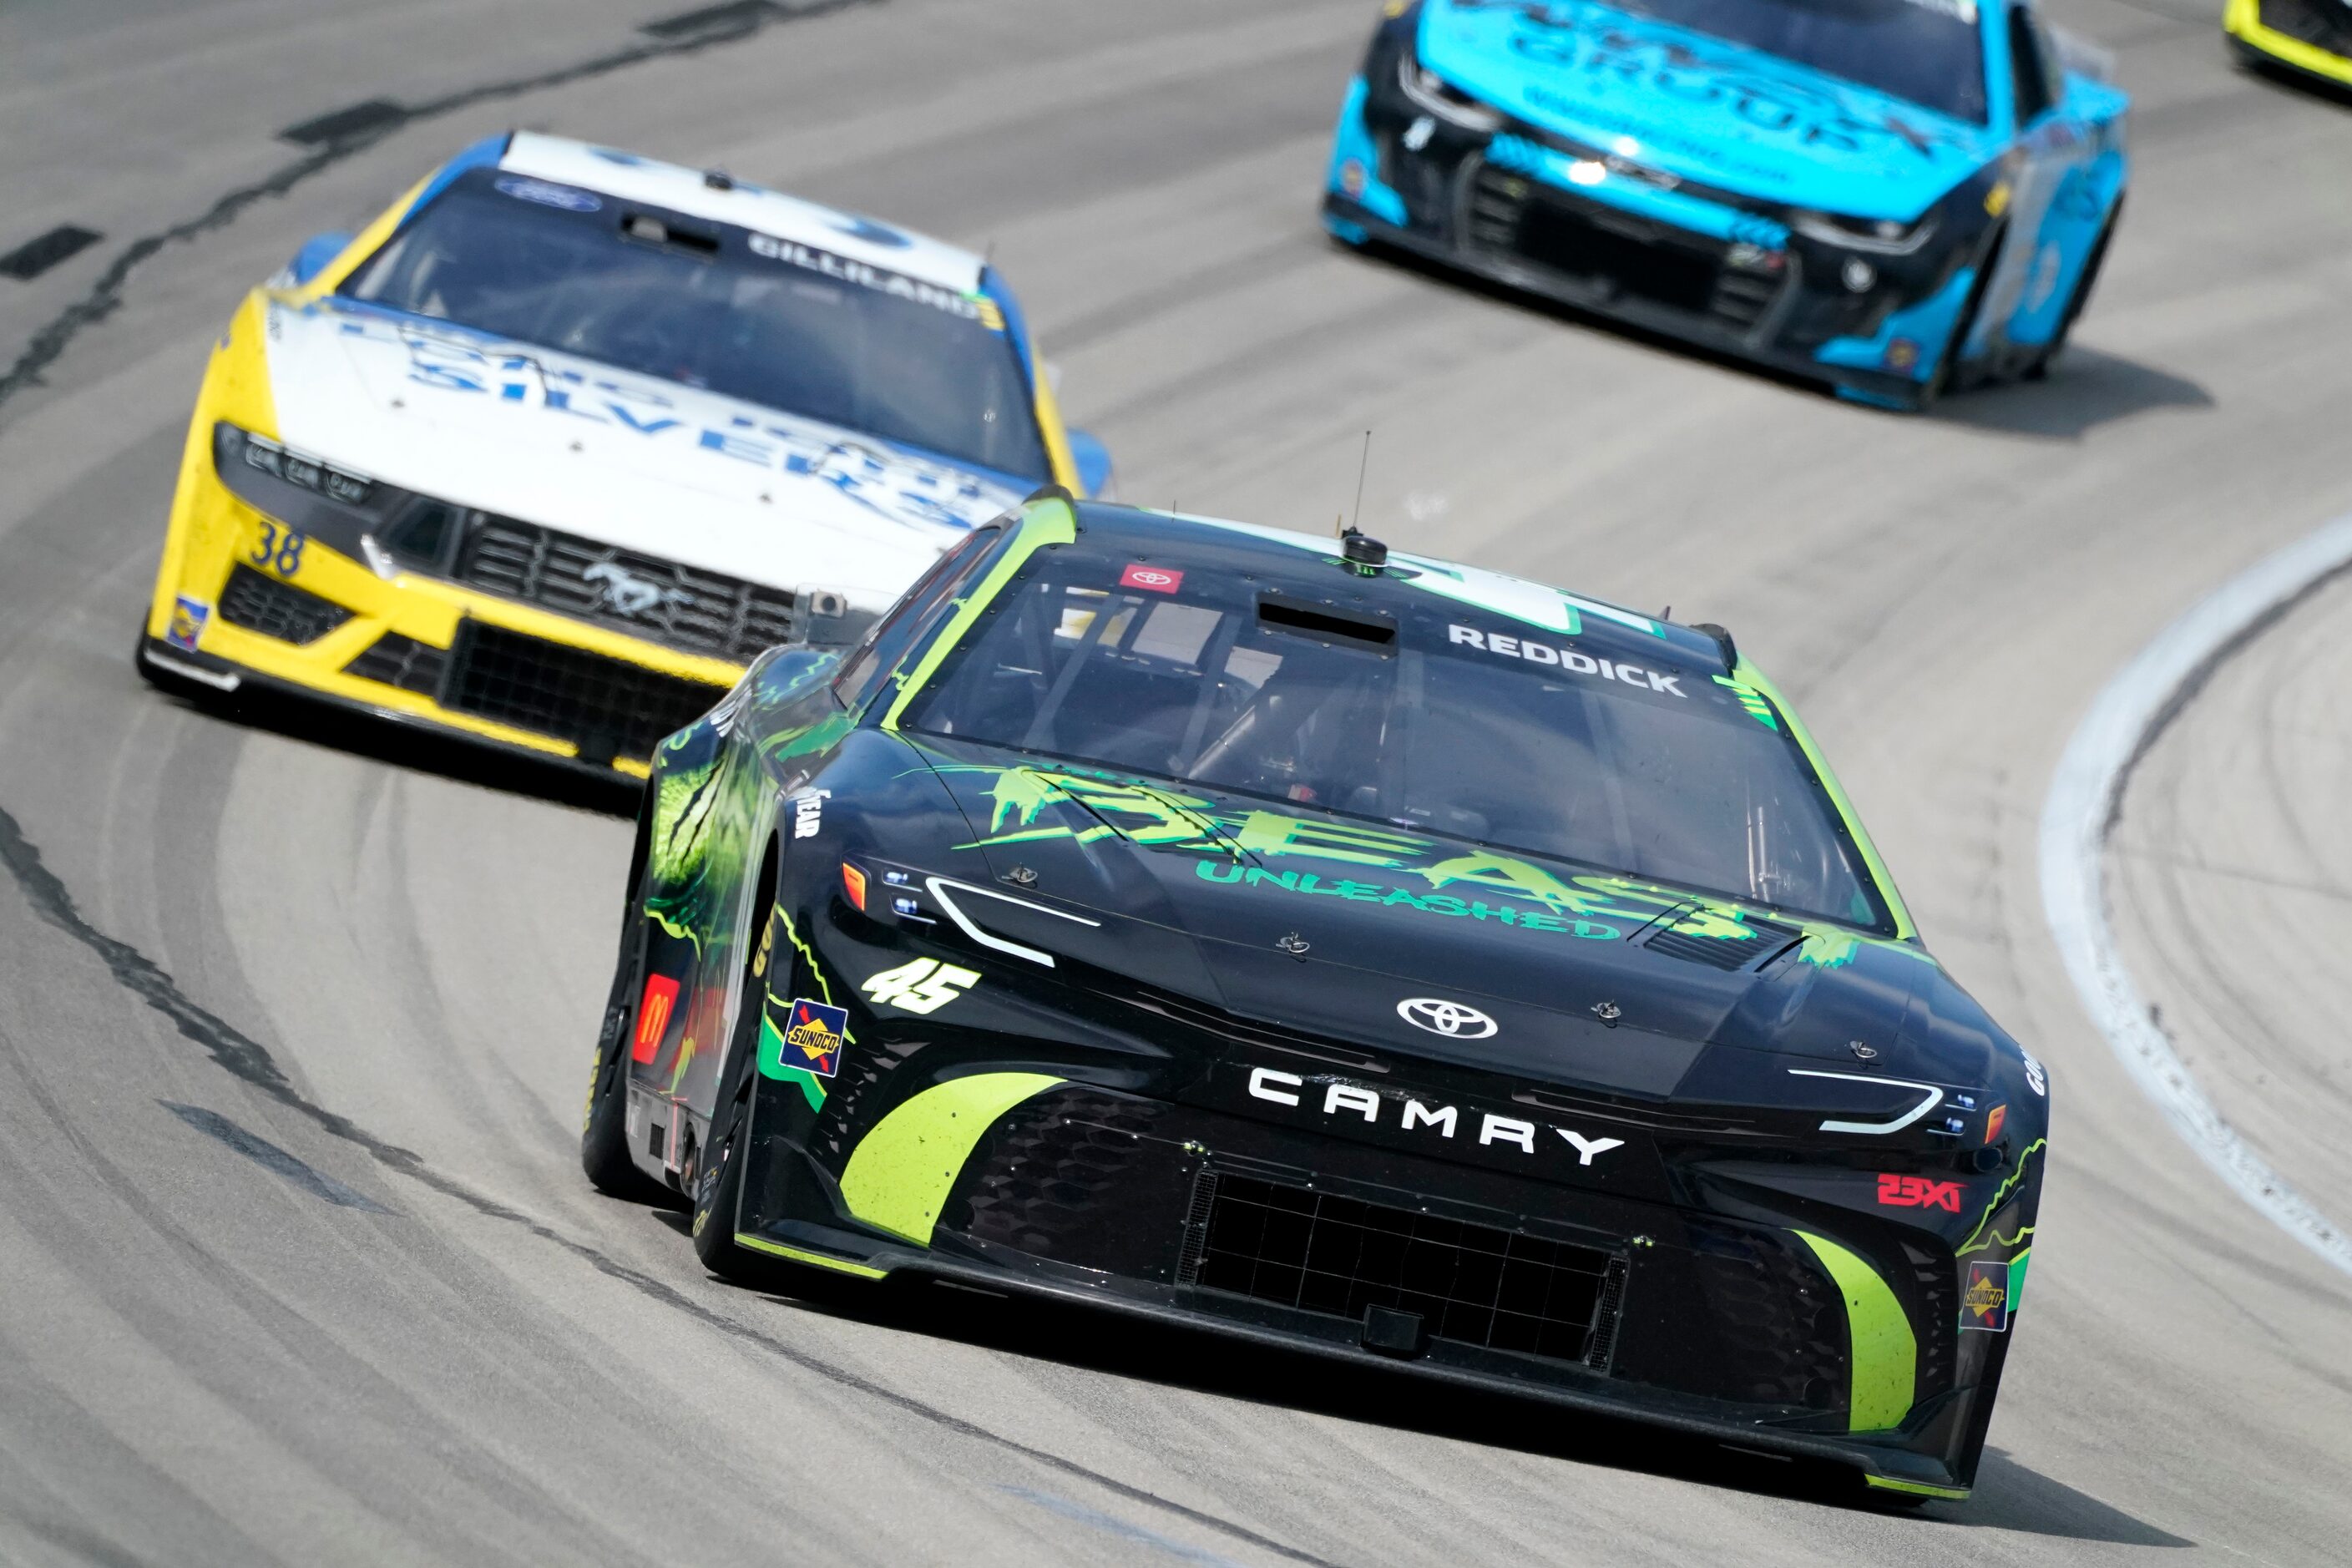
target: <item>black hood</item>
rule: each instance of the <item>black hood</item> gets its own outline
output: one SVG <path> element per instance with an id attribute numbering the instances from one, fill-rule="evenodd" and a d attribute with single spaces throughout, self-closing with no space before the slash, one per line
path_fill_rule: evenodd
<path id="1" fill-rule="evenodd" d="M 1092 924 L 1028 911 L 1000 900 L 964 899 L 964 908 L 993 933 L 1241 1015 L 1388 1051 L 1646 1096 L 1672 1093 L 1711 1044 L 1854 1066 L 1860 1041 L 1874 1071 L 1970 1086 L 1992 1081 L 1998 1037 L 1975 1004 L 1916 946 L 1517 852 L 1504 858 L 1469 841 L 1404 833 L 1305 807 L 1051 764 L 1001 750 L 927 737 L 918 745 L 960 807 L 971 834 L 923 869 L 1084 914 Z M 1486 1015 L 1444 1034 L 1414 1002 L 1450 1002 Z"/>

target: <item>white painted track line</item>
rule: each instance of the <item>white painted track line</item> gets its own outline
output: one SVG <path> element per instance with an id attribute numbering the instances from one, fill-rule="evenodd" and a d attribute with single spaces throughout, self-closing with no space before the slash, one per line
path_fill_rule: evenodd
<path id="1" fill-rule="evenodd" d="M 2261 561 L 2212 593 L 2159 635 L 2099 693 L 2063 754 L 2046 799 L 2040 829 L 2040 867 L 2046 917 L 2073 984 L 2125 1068 L 2200 1158 L 2249 1204 L 2328 1262 L 2352 1274 L 2352 1237 L 2286 1184 L 2223 1118 L 2150 1012 L 2120 952 L 2106 905 L 2105 848 L 2133 768 L 2170 719 L 2200 690 L 2212 671 L 2290 607 L 2352 563 L 2352 513 Z"/>

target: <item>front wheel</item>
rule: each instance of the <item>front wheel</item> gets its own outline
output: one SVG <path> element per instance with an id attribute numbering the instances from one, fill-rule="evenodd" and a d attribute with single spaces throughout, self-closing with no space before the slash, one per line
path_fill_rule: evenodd
<path id="1" fill-rule="evenodd" d="M 772 903 L 761 939 L 742 976 L 737 1018 L 707 1142 L 693 1182 L 691 1235 L 698 1258 L 713 1273 L 740 1282 L 764 1267 L 760 1257 L 738 1245 L 735 1238 L 756 1108 L 757 1063 L 767 1000 L 768 970 L 774 948 L 776 915 Z"/>
<path id="2" fill-rule="evenodd" d="M 2119 219 L 2122 205 L 2120 198 L 2101 229 L 2051 340 L 2024 371 L 2026 380 L 2044 380 L 2063 353 L 2073 327 L 2084 308 L 2101 271 L 2109 243 Z"/>
<path id="3" fill-rule="evenodd" d="M 1959 359 L 1974 326 L 1986 289 L 2000 257 L 2000 237 L 1997 235 L 1985 248 L 1981 264 L 1927 381 L 1920 387 L 1911 405 L 1916 411 L 1926 412 L 1955 386 Z"/>

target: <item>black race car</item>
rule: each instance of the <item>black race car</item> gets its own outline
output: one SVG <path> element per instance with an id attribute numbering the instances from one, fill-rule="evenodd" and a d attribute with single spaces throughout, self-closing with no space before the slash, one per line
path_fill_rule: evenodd
<path id="1" fill-rule="evenodd" d="M 789 647 L 762 657 L 718 710 L 657 748 L 587 1111 L 583 1159 L 598 1186 L 690 1194 L 697 1252 L 725 1276 L 778 1258 L 867 1279 L 915 1271 L 1068 1299 L 1842 1463 L 1905 1497 L 1964 1496 L 1977 1468 L 2031 1247 L 2048 1120 L 2044 1075 L 1927 954 L 1875 852 L 1803 728 L 1720 628 L 1683 626 L 1511 578 L 1343 540 L 1075 501 L 1049 489 L 952 551 L 849 654 Z"/>

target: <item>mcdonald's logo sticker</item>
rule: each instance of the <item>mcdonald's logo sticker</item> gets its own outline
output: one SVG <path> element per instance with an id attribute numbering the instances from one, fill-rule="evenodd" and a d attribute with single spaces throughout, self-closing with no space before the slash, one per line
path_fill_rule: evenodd
<path id="1" fill-rule="evenodd" d="M 656 1055 L 671 1018 L 679 989 L 678 980 L 666 976 L 649 976 L 640 1005 L 632 1052 L 633 1060 L 639 1064 L 650 1063 Z"/>

